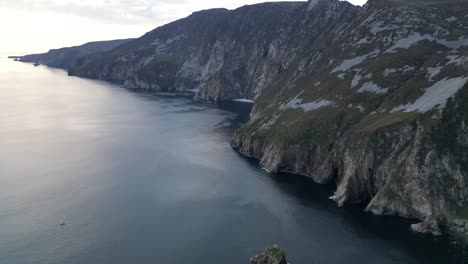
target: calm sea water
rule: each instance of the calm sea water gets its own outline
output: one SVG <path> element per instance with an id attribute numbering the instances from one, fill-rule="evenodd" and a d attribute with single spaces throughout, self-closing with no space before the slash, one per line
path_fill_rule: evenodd
<path id="1" fill-rule="evenodd" d="M 361 208 L 338 208 L 327 198 L 334 192 L 332 187 L 315 185 L 306 178 L 288 175 L 270 175 L 260 169 L 255 162 L 243 158 L 230 148 L 229 140 L 239 121 L 235 114 L 211 106 L 196 104 L 184 99 L 160 98 L 145 94 L 133 93 L 108 83 L 70 77 L 63 71 L 0 59 L 0 264 L 52 264 L 189 263 L 248 263 L 249 258 L 269 245 L 277 244 L 286 249 L 290 263 L 346 264 L 355 263 L 465 263 L 464 249 L 447 239 L 411 234 L 407 229 L 410 222 L 396 218 L 371 216 L 362 212 Z"/>

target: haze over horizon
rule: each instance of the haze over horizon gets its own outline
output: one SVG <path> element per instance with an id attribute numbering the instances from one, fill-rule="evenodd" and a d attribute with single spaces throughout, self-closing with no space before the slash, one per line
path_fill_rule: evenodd
<path id="1" fill-rule="evenodd" d="M 0 23 L 13 26 L 5 26 L 0 28 L 0 35 L 4 36 L 0 49 L 1 56 L 46 52 L 50 49 L 79 45 L 92 41 L 131 38 L 138 37 L 157 27 L 180 18 L 185 17 L 198 10 L 222 7 L 232 9 L 245 5 L 266 2 L 262 0 L 231 0 L 225 1 L 220 5 L 218 1 L 210 0 L 199 1 L 191 0 L 107 0 L 99 2 L 91 0 L 72 1 L 68 0 L 37 0 L 32 3 L 27 0 L 0 0 Z M 362 5 L 368 0 L 348 0 L 354 5 Z"/>

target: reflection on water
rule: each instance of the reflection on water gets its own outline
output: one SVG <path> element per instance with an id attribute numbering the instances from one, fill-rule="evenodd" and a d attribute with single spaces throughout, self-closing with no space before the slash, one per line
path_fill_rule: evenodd
<path id="1" fill-rule="evenodd" d="M 411 234 L 408 230 L 409 221 L 388 217 L 376 217 L 363 213 L 361 208 L 339 208 L 327 199 L 334 190 L 332 186 L 318 186 L 306 178 L 289 175 L 270 175 L 260 169 L 255 161 L 245 159 L 230 149 L 229 140 L 234 130 L 243 120 L 232 113 L 207 105 L 193 103 L 187 99 L 153 97 L 147 94 L 133 93 L 108 83 L 69 77 L 62 71 L 0 59 L 0 259 L 2 264 L 34 263 L 78 263 L 247 263 L 249 258 L 265 247 L 276 243 L 286 248 L 291 263 L 463 263 L 466 254 L 460 246 L 452 245 L 447 237 L 437 238 Z"/>

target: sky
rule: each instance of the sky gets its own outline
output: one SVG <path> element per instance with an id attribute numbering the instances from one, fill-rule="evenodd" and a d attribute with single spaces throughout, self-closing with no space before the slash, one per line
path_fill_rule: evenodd
<path id="1" fill-rule="evenodd" d="M 155 28 L 171 21 L 188 16 L 195 11 L 220 7 L 232 9 L 245 5 L 268 1 L 266 0 L 139 0 L 0 0 L 0 56 L 13 55 L 21 55 L 48 51 L 50 49 L 83 44 L 90 41 L 105 40 L 138 37 Z M 352 4 L 363 5 L 367 0 L 350 0 Z"/>

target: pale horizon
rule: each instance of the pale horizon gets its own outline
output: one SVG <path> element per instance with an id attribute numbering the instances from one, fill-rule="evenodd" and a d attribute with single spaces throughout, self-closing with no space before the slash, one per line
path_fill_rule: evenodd
<path id="1" fill-rule="evenodd" d="M 266 2 L 261 0 L 229 0 L 220 5 L 218 1 L 210 0 L 201 1 L 189 0 L 174 0 L 170 1 L 162 0 L 108 0 L 104 3 L 91 0 L 82 0 L 78 3 L 67 0 L 38 0 L 33 3 L 27 0 L 1 0 L 0 5 L 0 24 L 13 26 L 3 26 L 0 30 L 3 40 L 0 46 L 0 56 L 21 55 L 46 52 L 51 49 L 80 45 L 88 42 L 117 39 L 136 38 L 157 27 L 187 16 L 196 11 L 213 8 L 224 8 L 233 9 L 245 5 Z M 356 5 L 362 5 L 368 0 L 350 0 L 349 2 Z"/>

